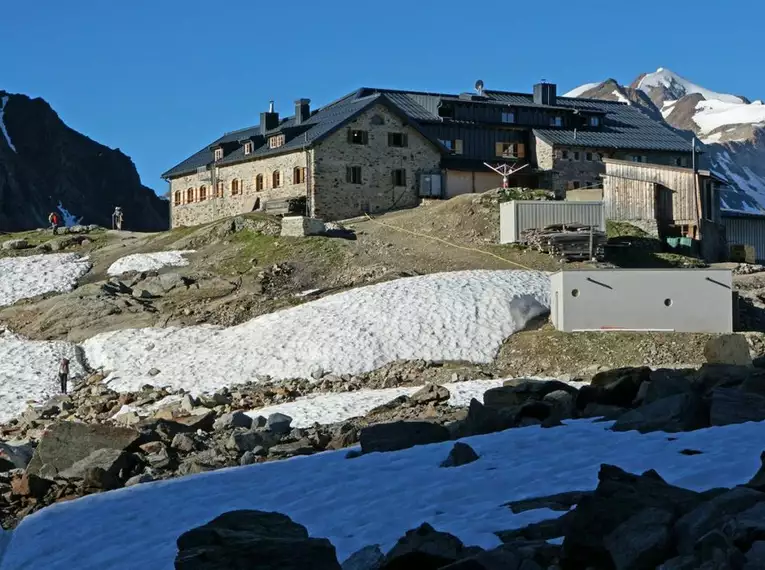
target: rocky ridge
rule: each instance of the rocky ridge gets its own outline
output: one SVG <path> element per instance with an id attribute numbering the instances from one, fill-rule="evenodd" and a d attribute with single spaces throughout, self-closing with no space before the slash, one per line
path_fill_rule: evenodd
<path id="1" fill-rule="evenodd" d="M 111 227 L 111 214 L 118 204 L 126 214 L 125 227 L 130 230 L 149 231 L 165 229 L 168 225 L 169 203 L 155 195 L 151 189 L 142 185 L 135 167 L 131 160 L 118 149 L 112 149 L 98 143 L 68 127 L 43 99 L 0 91 L 0 106 L 6 136 L 0 136 L 0 231 L 23 231 L 47 226 L 48 213 L 56 211 L 65 216 L 70 214 L 85 223 Z"/>

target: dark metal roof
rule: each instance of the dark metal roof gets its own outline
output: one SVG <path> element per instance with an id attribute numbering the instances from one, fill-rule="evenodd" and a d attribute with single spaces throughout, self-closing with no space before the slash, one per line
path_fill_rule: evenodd
<path id="1" fill-rule="evenodd" d="M 412 120 L 408 123 L 446 154 L 446 149 L 437 141 L 424 132 L 418 123 L 439 122 L 445 121 L 437 114 L 441 101 L 466 101 L 455 94 L 433 93 L 370 88 L 361 88 L 319 109 L 300 125 L 294 125 L 294 117 L 282 119 L 277 128 L 267 132 L 265 138 L 261 135 L 259 125 L 226 134 L 163 174 L 164 179 L 196 172 L 197 168 L 209 165 L 212 160 L 211 147 L 228 143 L 239 144 L 215 164 L 220 166 L 291 152 L 308 147 L 324 138 L 373 104 L 381 103 L 403 118 Z M 667 127 L 647 116 L 635 106 L 622 103 L 588 99 L 558 97 L 555 106 L 536 105 L 531 94 L 496 91 L 483 91 L 484 98 L 477 102 L 489 105 L 518 105 L 572 111 L 577 109 L 604 115 L 602 127 L 597 130 L 534 129 L 533 133 L 548 144 L 600 148 L 613 148 L 643 150 L 690 151 L 688 142 Z M 281 132 L 287 140 L 283 146 L 273 149 L 268 147 L 267 138 Z M 253 153 L 245 155 L 241 140 L 253 140 Z"/>

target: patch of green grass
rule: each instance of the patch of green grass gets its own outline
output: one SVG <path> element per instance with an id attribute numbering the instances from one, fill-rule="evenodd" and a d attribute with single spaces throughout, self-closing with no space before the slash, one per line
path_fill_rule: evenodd
<path id="1" fill-rule="evenodd" d="M 647 232 L 627 222 L 611 220 L 606 220 L 606 232 L 608 238 L 633 237 L 653 239 Z"/>
<path id="2" fill-rule="evenodd" d="M 31 255 L 42 253 L 34 248 L 49 241 L 60 239 L 66 239 L 70 234 L 60 233 L 54 236 L 48 228 L 44 230 L 34 230 L 0 235 L 0 243 L 11 240 L 23 239 L 28 243 L 29 247 L 21 250 L 4 250 L 0 249 L 0 257 L 11 257 Z M 78 234 L 88 239 L 90 243 L 84 246 L 74 246 L 67 248 L 61 251 L 70 251 L 91 252 L 104 246 L 107 242 L 108 236 L 105 230 L 100 228 L 85 234 Z"/>
<path id="3" fill-rule="evenodd" d="M 315 266 L 323 265 L 336 266 L 342 262 L 344 245 L 340 239 L 315 236 L 300 238 L 272 237 L 255 231 L 246 229 L 232 235 L 229 240 L 229 244 L 220 256 L 219 269 L 224 272 L 229 273 L 241 274 L 255 267 L 264 267 L 288 261 L 296 261 L 309 263 Z"/>

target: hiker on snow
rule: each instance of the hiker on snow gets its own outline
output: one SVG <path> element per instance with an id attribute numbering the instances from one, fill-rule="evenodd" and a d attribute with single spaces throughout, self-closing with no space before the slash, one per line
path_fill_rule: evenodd
<path id="1" fill-rule="evenodd" d="M 63 356 L 60 360 L 59 371 L 59 375 L 58 373 L 62 395 L 67 393 L 67 385 L 69 374 L 69 360 Z"/>
<path id="2" fill-rule="evenodd" d="M 51 225 L 52 231 L 54 235 L 58 233 L 57 232 L 60 222 L 58 214 L 55 212 L 51 212 L 49 216 L 48 220 Z"/>

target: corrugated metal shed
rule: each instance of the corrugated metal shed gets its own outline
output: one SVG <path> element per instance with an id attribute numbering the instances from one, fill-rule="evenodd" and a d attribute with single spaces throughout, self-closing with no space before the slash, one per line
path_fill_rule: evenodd
<path id="1" fill-rule="evenodd" d="M 752 245 L 755 249 L 755 258 L 758 263 L 765 261 L 765 217 L 749 216 L 733 216 L 723 213 L 722 220 L 726 230 L 726 237 L 729 245 Z"/>
<path id="2" fill-rule="evenodd" d="M 578 201 L 574 202 L 564 201 L 529 201 L 513 201 L 502 203 L 500 207 L 500 244 L 518 243 L 521 232 L 527 229 L 540 228 L 553 224 L 574 223 L 596 226 L 605 232 L 605 213 L 603 201 Z"/>

